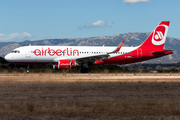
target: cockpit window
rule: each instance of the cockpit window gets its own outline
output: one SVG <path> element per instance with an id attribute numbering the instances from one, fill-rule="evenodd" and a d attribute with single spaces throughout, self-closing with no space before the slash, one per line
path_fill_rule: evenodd
<path id="1" fill-rule="evenodd" d="M 20 51 L 18 50 L 14 50 L 10 53 L 20 53 Z"/>

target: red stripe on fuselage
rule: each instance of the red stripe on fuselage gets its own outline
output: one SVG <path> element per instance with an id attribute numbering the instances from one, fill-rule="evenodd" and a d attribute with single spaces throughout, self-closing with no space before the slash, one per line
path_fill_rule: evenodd
<path id="1" fill-rule="evenodd" d="M 138 57 L 138 49 L 137 49 L 131 52 L 133 54 L 125 54 L 114 57 L 112 57 L 108 59 L 102 59 L 102 61 L 100 61 L 96 60 L 96 64 L 95 62 L 94 65 L 109 64 L 119 64 L 119 65 L 132 63 L 139 62 L 151 59 L 160 57 L 174 53 L 172 51 L 168 52 L 161 53 L 157 54 L 152 54 L 151 52 L 153 51 L 146 50 L 142 50 L 142 54 L 141 52 L 142 56 L 140 57 Z M 163 49 L 166 50 L 168 49 Z"/>

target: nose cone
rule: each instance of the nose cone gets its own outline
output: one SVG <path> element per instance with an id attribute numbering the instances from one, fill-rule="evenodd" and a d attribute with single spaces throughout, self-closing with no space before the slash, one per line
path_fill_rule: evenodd
<path id="1" fill-rule="evenodd" d="M 9 62 L 12 60 L 12 59 L 8 53 L 5 57 L 5 60 Z"/>

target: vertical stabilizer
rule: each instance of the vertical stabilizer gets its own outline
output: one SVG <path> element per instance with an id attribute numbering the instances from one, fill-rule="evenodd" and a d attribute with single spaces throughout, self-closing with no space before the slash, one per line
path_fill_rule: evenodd
<path id="1" fill-rule="evenodd" d="M 165 42 L 169 26 L 170 22 L 171 21 L 162 21 L 155 29 L 145 41 L 140 47 L 141 48 L 156 48 L 163 49 L 164 47 Z"/>

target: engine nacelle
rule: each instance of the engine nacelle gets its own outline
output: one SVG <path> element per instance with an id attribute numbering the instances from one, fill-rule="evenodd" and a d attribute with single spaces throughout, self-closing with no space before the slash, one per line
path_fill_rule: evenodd
<path id="1" fill-rule="evenodd" d="M 76 67 L 76 66 L 80 66 L 79 65 L 75 60 L 59 60 L 58 64 L 54 65 L 53 64 L 53 69 L 57 70 L 61 70 L 72 69 Z"/>

